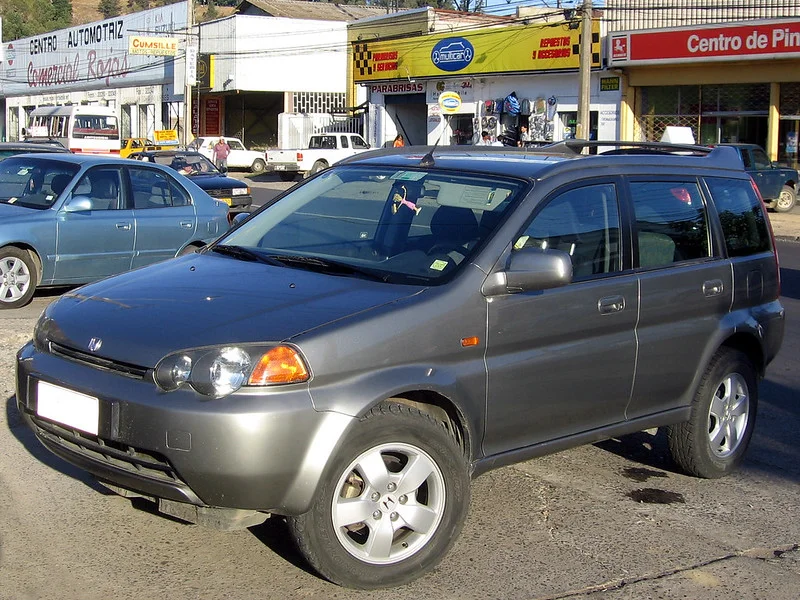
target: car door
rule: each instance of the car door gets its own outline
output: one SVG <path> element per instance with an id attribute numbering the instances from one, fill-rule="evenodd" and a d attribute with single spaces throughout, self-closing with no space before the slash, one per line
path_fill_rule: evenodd
<path id="1" fill-rule="evenodd" d="M 711 233 L 705 199 L 698 181 L 693 177 L 679 178 L 636 178 L 630 180 L 629 191 L 634 218 L 635 262 L 640 284 L 640 314 L 637 329 L 639 343 L 636 378 L 631 401 L 626 414 L 631 419 L 672 409 L 688 404 L 692 382 L 698 369 L 702 369 L 708 341 L 713 339 L 721 321 L 730 309 L 732 300 L 732 273 L 730 263 L 722 258 Z"/>
<path id="2" fill-rule="evenodd" d="M 242 142 L 236 139 L 227 138 L 226 140 L 230 148 L 230 153 L 228 157 L 228 166 L 236 168 L 245 168 L 250 167 L 252 161 L 249 159 L 248 152 L 242 143 Z"/>
<path id="3" fill-rule="evenodd" d="M 562 250 L 572 257 L 574 275 L 572 283 L 560 288 L 498 296 L 489 299 L 486 366 L 488 374 L 487 416 L 484 449 L 487 454 L 503 452 L 590 430 L 624 420 L 624 410 L 629 400 L 633 381 L 636 348 L 635 329 L 638 307 L 638 284 L 632 270 L 624 268 L 623 237 L 616 182 L 608 180 L 572 185 L 555 192 L 535 214 L 527 227 L 512 240 L 515 250 L 527 247 Z"/>
<path id="4" fill-rule="evenodd" d="M 138 267 L 174 257 L 181 248 L 195 237 L 197 219 L 195 207 L 187 191 L 171 176 L 159 170 L 140 166 L 127 167 L 130 179 L 137 233 L 136 246 L 133 255 L 132 267 Z"/>
<path id="5" fill-rule="evenodd" d="M 758 179 L 757 184 L 764 199 L 775 199 L 779 196 L 784 184 L 784 176 L 780 169 L 775 169 L 767 154 L 760 148 L 752 148 L 752 154 L 753 168 L 758 174 Z"/>
<path id="6" fill-rule="evenodd" d="M 71 193 L 71 199 L 82 196 L 90 200 L 91 210 L 71 211 L 64 206 L 60 209 L 57 217 L 55 279 L 61 282 L 85 282 L 125 271 L 131 268 L 135 236 L 135 225 L 133 211 L 127 208 L 121 170 L 115 167 L 95 167 L 85 173 L 76 184 Z"/>

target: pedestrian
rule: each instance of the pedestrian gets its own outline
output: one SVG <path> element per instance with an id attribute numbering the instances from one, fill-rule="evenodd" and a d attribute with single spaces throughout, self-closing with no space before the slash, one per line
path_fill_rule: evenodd
<path id="1" fill-rule="evenodd" d="M 491 137 L 488 131 L 484 130 L 481 133 L 481 139 L 476 145 L 488 146 L 492 145 L 492 142 Z"/>
<path id="2" fill-rule="evenodd" d="M 230 153 L 230 147 L 223 137 L 221 137 L 213 148 L 212 155 L 215 164 L 220 171 L 226 174 L 228 170 L 227 163 L 227 159 Z"/>
<path id="3" fill-rule="evenodd" d="M 395 138 L 393 142 L 393 147 L 403 147 L 405 146 L 404 137 L 400 134 L 398 134 Z"/>

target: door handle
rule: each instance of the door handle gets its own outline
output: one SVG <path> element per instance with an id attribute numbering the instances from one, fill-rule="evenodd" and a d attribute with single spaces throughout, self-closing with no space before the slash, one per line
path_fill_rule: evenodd
<path id="1" fill-rule="evenodd" d="M 131 228 L 131 224 L 129 223 L 116 223 L 116 227 L 117 229 L 126 230 L 130 230 Z"/>
<path id="2" fill-rule="evenodd" d="M 722 280 L 717 279 L 715 280 L 710 280 L 704 282 L 702 287 L 704 296 L 709 297 L 720 295 L 724 290 L 724 285 Z"/>
<path id="3" fill-rule="evenodd" d="M 603 298 L 598 301 L 598 311 L 602 314 L 610 314 L 620 312 L 625 309 L 625 300 L 623 296 L 619 295 L 618 296 L 614 296 Z"/>
<path id="4" fill-rule="evenodd" d="M 193 223 L 190 221 L 181 221 L 180 223 L 180 227 L 189 229 L 193 227 Z"/>

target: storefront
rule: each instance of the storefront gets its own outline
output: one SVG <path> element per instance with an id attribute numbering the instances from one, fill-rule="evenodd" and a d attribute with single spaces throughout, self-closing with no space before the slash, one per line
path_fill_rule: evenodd
<path id="1" fill-rule="evenodd" d="M 481 132 L 487 131 L 493 139 L 510 144 L 542 144 L 574 137 L 578 106 L 580 29 L 566 22 L 543 25 L 511 25 L 467 30 L 456 36 L 445 33 L 353 44 L 353 79 L 368 89 L 369 107 L 368 141 L 375 146 L 384 145 L 400 133 L 410 144 L 474 144 L 481 140 Z M 590 137 L 601 140 L 613 140 L 618 138 L 618 107 L 621 93 L 620 78 L 616 75 L 600 72 L 600 26 L 595 22 L 592 35 L 591 112 Z M 438 100 L 445 92 L 456 92 L 461 103 L 452 114 L 444 115 Z"/>
<path id="2" fill-rule="evenodd" d="M 171 129 L 177 127 L 183 104 L 183 88 L 175 95 L 173 83 L 176 73 L 182 66 L 173 55 L 155 55 L 155 51 L 139 54 L 130 51 L 131 38 L 142 38 L 142 31 L 161 40 L 174 40 L 174 34 L 186 26 L 187 4 L 183 2 L 171 5 L 56 31 L 39 36 L 2 43 L 4 60 L 0 61 L 0 73 L 3 83 L 1 92 L 5 100 L 5 138 L 13 141 L 21 138 L 30 113 L 39 105 L 96 104 L 118 109 L 122 137 L 151 137 L 156 129 Z"/>
<path id="3" fill-rule="evenodd" d="M 609 36 L 609 60 L 612 71 L 620 71 L 625 86 L 621 108 L 621 135 L 622 139 L 660 140 L 667 126 L 691 127 L 696 142 L 703 144 L 734 142 L 755 143 L 765 148 L 772 159 L 798 166 L 797 140 L 800 129 L 800 21 L 754 21 L 741 23 L 639 31 L 615 32 Z"/>

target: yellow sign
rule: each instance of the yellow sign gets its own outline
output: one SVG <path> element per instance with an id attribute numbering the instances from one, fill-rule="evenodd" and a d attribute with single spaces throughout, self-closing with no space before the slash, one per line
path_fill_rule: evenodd
<path id="1" fill-rule="evenodd" d="M 439 97 L 438 103 L 444 113 L 450 114 L 457 113 L 462 103 L 460 95 L 457 92 L 447 91 L 442 93 Z"/>
<path id="2" fill-rule="evenodd" d="M 129 36 L 129 41 L 128 54 L 167 56 L 176 56 L 178 52 L 178 42 L 177 38 L 146 37 L 141 36 Z"/>
<path id="3" fill-rule="evenodd" d="M 178 134 L 177 130 L 174 129 L 170 130 L 154 130 L 154 141 L 158 144 L 177 144 L 179 140 L 178 139 Z"/>
<path id="4" fill-rule="evenodd" d="M 567 23 L 544 26 L 520 26 L 464 31 L 457 35 L 451 33 L 354 44 L 354 81 L 361 82 L 428 77 L 457 76 L 500 73 L 549 71 L 580 68 L 580 29 L 570 29 Z M 592 26 L 592 67 L 601 67 L 600 25 L 596 20 Z"/>

